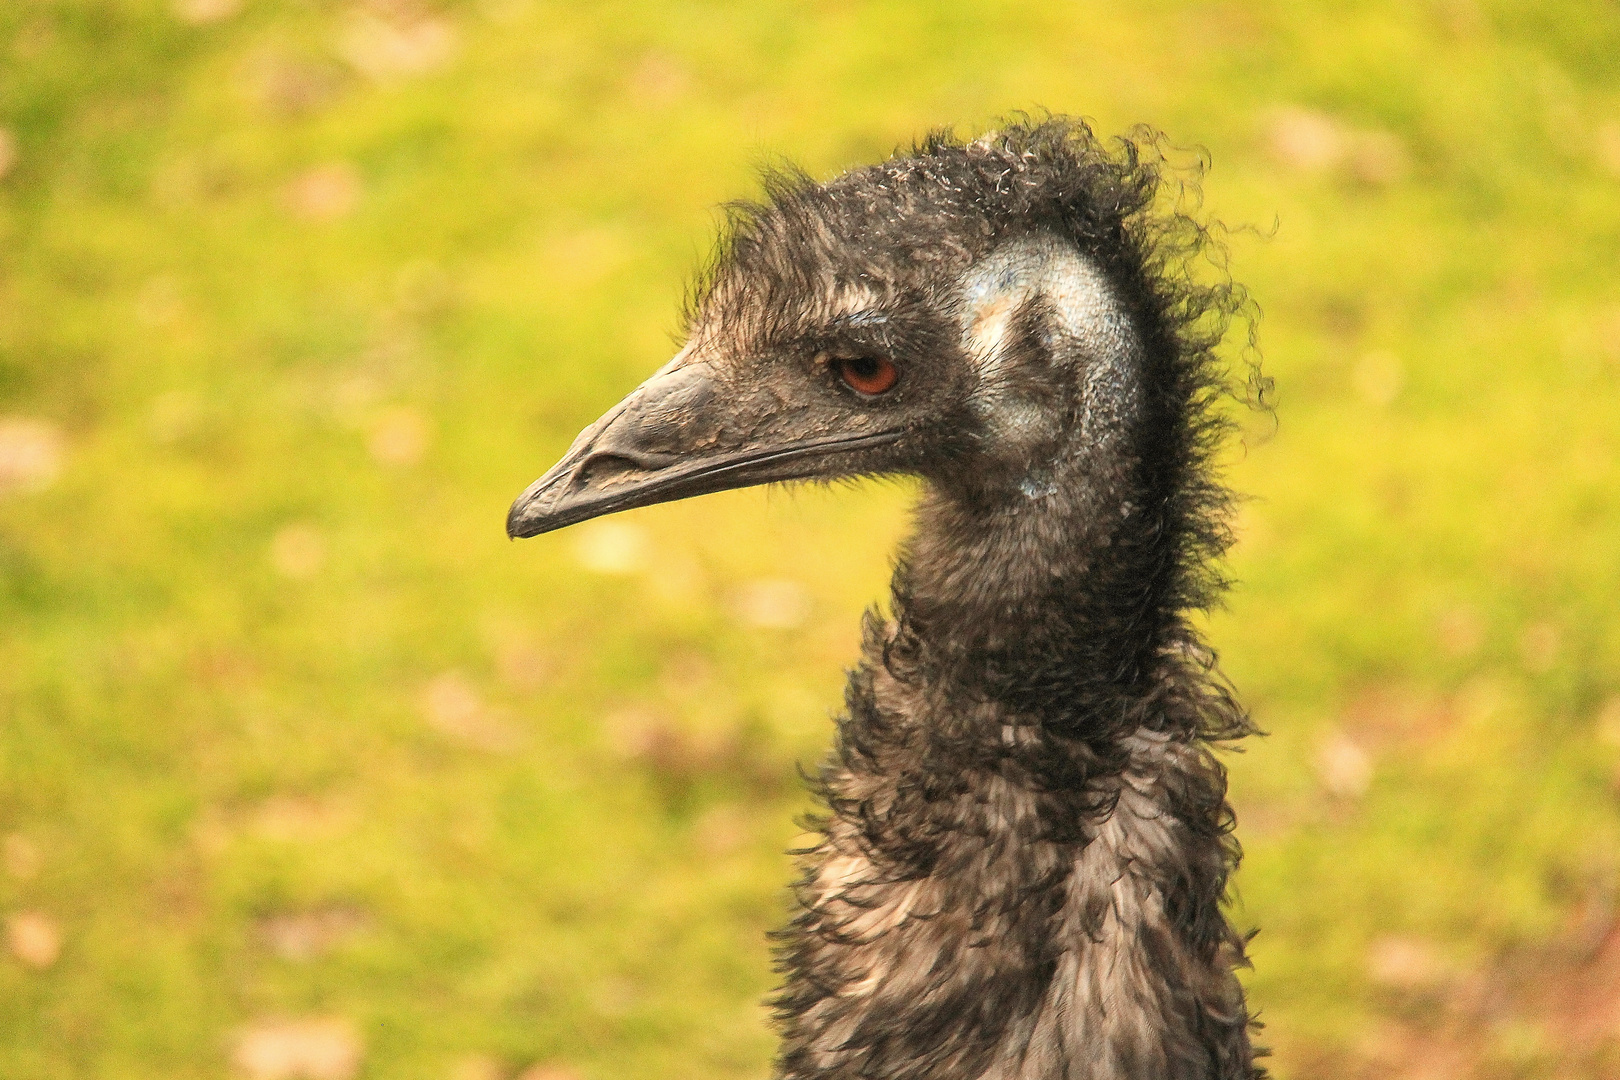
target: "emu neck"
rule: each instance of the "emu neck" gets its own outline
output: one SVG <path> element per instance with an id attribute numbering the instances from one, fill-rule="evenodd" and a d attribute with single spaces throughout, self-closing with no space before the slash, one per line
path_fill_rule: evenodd
<path id="1" fill-rule="evenodd" d="M 1163 533 L 1142 509 L 1152 500 L 1122 467 L 1109 477 L 1056 475 L 1048 491 L 1032 495 L 1020 488 L 1000 493 L 932 491 L 919 508 L 917 530 L 895 582 L 894 602 L 903 635 L 915 645 L 927 677 L 942 694 L 984 701 L 1016 716 L 1018 722 L 1103 743 L 1130 735 L 1133 725 L 1122 723 L 1131 698 L 1148 693 L 1157 655 L 1175 621 L 1162 613 L 1163 571 L 1173 560 Z"/>
<path id="2" fill-rule="evenodd" d="M 1074 486 L 1029 504 L 956 500 L 937 490 L 920 508 L 918 532 L 896 577 L 893 622 L 869 621 L 864 663 L 852 676 L 837 746 L 819 781 L 829 812 L 821 841 L 805 858 L 798 917 L 781 938 L 785 985 L 776 1003 L 783 1025 L 781 1080 L 1255 1080 L 1242 992 L 1231 970 L 1243 961 L 1243 945 L 1219 907 L 1236 851 L 1229 841 L 1224 772 L 1204 744 L 1211 702 L 1202 670 L 1164 647 L 1180 624 L 1164 607 L 1153 567 L 1168 564 L 1153 523 L 1121 482 L 1108 488 Z"/>

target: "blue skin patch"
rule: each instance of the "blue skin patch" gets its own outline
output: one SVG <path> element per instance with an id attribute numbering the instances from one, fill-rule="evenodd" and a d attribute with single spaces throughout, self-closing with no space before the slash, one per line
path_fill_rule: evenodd
<path id="1" fill-rule="evenodd" d="M 1051 497 L 1057 493 L 1058 488 L 1055 480 L 1048 471 L 1042 468 L 1036 468 L 1020 481 L 1019 488 L 1024 495 L 1032 500 Z"/>

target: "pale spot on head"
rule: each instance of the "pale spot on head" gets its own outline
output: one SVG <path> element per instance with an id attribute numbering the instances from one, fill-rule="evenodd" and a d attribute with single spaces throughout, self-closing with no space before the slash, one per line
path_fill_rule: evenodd
<path id="1" fill-rule="evenodd" d="M 1005 337 L 1007 325 L 1016 306 L 1013 298 L 1005 292 L 991 293 L 972 309 L 971 320 L 968 332 L 970 349 L 983 365 L 995 363 Z"/>
<path id="2" fill-rule="evenodd" d="M 1096 265 L 1068 242 L 1049 234 L 1011 240 L 976 263 L 962 280 L 962 325 L 964 341 L 979 370 L 982 385 L 975 402 L 1000 435 L 1016 441 L 1038 437 L 1053 421 L 1043 413 L 1045 405 L 1020 391 L 1007 367 L 1009 327 L 1020 308 L 1039 296 L 1052 316 L 1051 358 L 1055 377 L 1079 381 L 1084 399 L 1084 438 L 1091 443 L 1104 443 L 1126 428 L 1138 405 L 1137 368 L 1140 346 L 1136 333 L 1110 282 Z"/>

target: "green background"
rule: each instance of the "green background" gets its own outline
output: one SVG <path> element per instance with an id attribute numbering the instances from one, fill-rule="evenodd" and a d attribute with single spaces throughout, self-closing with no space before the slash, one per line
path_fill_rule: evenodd
<path id="1" fill-rule="evenodd" d="M 667 358 L 684 283 L 713 236 L 720 201 L 757 192 L 757 166 L 782 154 L 820 176 L 877 158 L 937 124 L 973 134 L 1014 108 L 1081 113 L 1108 134 L 1145 120 L 1212 154 L 1205 208 L 1232 227 L 1232 268 L 1256 296 L 1279 422 L 1249 417 L 1229 475 L 1245 493 L 1231 604 L 1208 621 L 1226 668 L 1269 735 L 1231 758 L 1244 860 L 1236 918 L 1260 930 L 1248 982 L 1281 1078 L 1620 1076 L 1620 467 L 1620 8 L 1604 2 L 663 3 L 0 1 L 0 918 L 0 1077 L 58 1077 L 759 1078 L 773 1049 L 759 1001 L 773 983 L 763 931 L 783 921 L 801 794 L 793 769 L 824 747 L 863 606 L 880 597 L 912 492 L 903 485 L 735 493 L 655 508 L 515 545 L 503 538 L 505 506 L 599 412 Z"/>

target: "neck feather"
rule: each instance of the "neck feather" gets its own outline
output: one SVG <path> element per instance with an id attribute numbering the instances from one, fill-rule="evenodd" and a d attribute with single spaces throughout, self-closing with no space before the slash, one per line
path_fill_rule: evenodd
<path id="1" fill-rule="evenodd" d="M 1163 517 L 1166 504 L 1140 476 L 1140 463 L 1132 460 L 1101 476 L 1054 475 L 1050 490 L 1033 496 L 1019 489 L 989 500 L 932 492 L 919 507 L 917 530 L 893 583 L 897 650 L 914 677 L 964 699 L 986 701 L 1052 733 L 1079 736 L 1096 745 L 1118 740 L 1148 721 L 1133 706 L 1161 685 L 1176 648 L 1190 643 L 1190 631 L 1174 606 L 1180 553 Z"/>
<path id="2" fill-rule="evenodd" d="M 1244 1001 L 1232 968 L 1244 964 L 1243 942 L 1220 911 L 1227 878 L 1236 861 L 1223 771 L 1204 741 L 1217 727 L 1235 735 L 1242 716 L 1199 660 L 1193 636 L 1165 605 L 1174 579 L 1159 587 L 1143 568 L 1174 561 L 1148 511 L 1124 512 L 1128 485 L 1106 529 L 1092 512 L 1096 500 L 1051 498 L 1036 508 L 965 506 L 936 492 L 921 507 L 918 533 L 896 576 L 893 620 L 868 619 L 865 662 L 850 678 L 848 711 L 819 784 L 828 809 L 821 842 L 805 856 L 798 918 L 780 937 L 785 983 L 776 1003 L 783 1028 L 781 1080 L 844 1078 L 1018 1080 L 1063 1076 L 1083 1080 L 1256 1080 Z"/>

